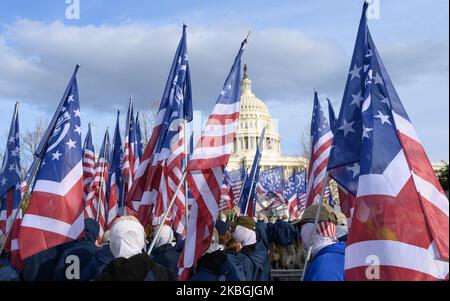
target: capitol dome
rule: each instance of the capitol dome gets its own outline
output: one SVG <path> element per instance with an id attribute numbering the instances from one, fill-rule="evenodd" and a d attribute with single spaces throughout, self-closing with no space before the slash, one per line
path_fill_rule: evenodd
<path id="1" fill-rule="evenodd" d="M 248 76 L 247 65 L 244 65 L 244 74 L 241 86 L 240 113 L 240 118 L 237 131 L 236 139 L 234 145 L 234 154 L 241 157 L 251 157 L 255 155 L 256 148 L 259 142 L 259 138 L 264 127 L 266 127 L 265 140 L 263 144 L 263 156 L 279 156 L 281 152 L 280 142 L 280 138 L 276 124 L 272 118 L 266 105 L 252 92 L 251 81 Z"/>

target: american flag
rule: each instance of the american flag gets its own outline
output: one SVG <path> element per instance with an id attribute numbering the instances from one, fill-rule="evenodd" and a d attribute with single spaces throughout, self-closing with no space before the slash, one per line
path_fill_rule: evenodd
<path id="1" fill-rule="evenodd" d="M 307 206 L 318 203 L 322 192 L 326 171 L 330 151 L 333 139 L 333 134 L 325 117 L 318 99 L 317 92 L 314 93 L 314 105 L 312 117 L 311 129 L 310 152 L 310 156 L 308 172 L 307 191 Z"/>
<path id="2" fill-rule="evenodd" d="M 83 200 L 87 202 L 87 196 L 90 185 L 94 177 L 95 173 L 95 152 L 92 140 L 91 125 L 89 122 L 88 127 L 88 131 L 85 138 L 83 146 Z"/>
<path id="3" fill-rule="evenodd" d="M 33 189 L 31 195 L 30 202 L 21 224 L 19 235 L 20 254 L 23 259 L 44 250 L 71 240 L 78 238 L 84 229 L 84 203 L 82 198 L 83 190 L 83 178 L 80 109 L 76 76 L 79 66 L 77 66 L 62 99 L 38 148 L 34 154 L 42 160 L 36 175 Z"/>
<path id="4" fill-rule="evenodd" d="M 100 226 L 99 235 L 100 240 L 106 228 L 106 214 L 107 210 L 106 189 L 108 181 L 110 148 L 109 135 L 108 130 L 106 130 L 102 145 L 97 162 L 95 172 L 95 176 L 88 191 L 86 206 L 85 210 L 87 218 L 91 218 L 97 220 Z"/>
<path id="5" fill-rule="evenodd" d="M 239 200 L 240 214 L 245 216 L 254 217 L 256 212 L 256 204 L 257 196 L 256 192 L 258 184 L 260 172 L 260 167 L 259 163 L 262 156 L 262 150 L 265 133 L 266 128 L 264 127 L 261 133 L 250 172 L 243 185 L 243 189 Z"/>
<path id="6" fill-rule="evenodd" d="M 388 75 L 367 27 L 366 14 L 367 4 L 365 2 L 362 15 L 354 52 L 337 126 L 334 145 L 330 158 L 329 168 L 339 166 L 349 166 L 355 162 L 359 163 L 359 177 L 356 202 L 346 250 L 345 267 L 345 280 L 439 280 L 448 279 L 449 226 L 448 201 L 432 169 L 431 165 L 403 106 Z M 376 255 L 379 278 L 367 277 L 368 257 Z"/>
<path id="7" fill-rule="evenodd" d="M 117 116 L 116 125 L 113 138 L 113 142 L 110 160 L 110 164 L 108 180 L 109 181 L 108 188 L 109 186 L 107 200 L 108 198 L 108 204 L 107 225 L 107 229 L 111 228 L 113 220 L 120 214 L 120 210 L 124 207 L 122 195 L 122 188 L 123 190 L 121 175 L 121 159 L 123 154 L 122 143 L 119 124 L 120 111 L 118 111 Z"/>
<path id="8" fill-rule="evenodd" d="M 302 170 L 301 172 L 294 171 L 292 175 L 286 181 L 284 185 L 284 198 L 288 207 L 289 216 L 293 219 L 299 219 L 301 216 L 306 206 L 306 170 Z"/>
<path id="9" fill-rule="evenodd" d="M 134 117 L 133 106 L 133 101 L 130 97 L 129 104 L 127 113 L 126 128 L 124 142 L 124 147 L 122 169 L 122 176 L 125 190 L 125 194 L 129 191 L 132 186 L 138 166 L 139 166 L 140 161 L 138 153 L 138 142 L 136 132 L 136 126 Z M 132 212 L 137 210 L 137 208 L 133 208 Z"/>
<path id="10" fill-rule="evenodd" d="M 234 208 L 235 204 L 233 201 L 234 200 L 234 196 L 228 172 L 224 169 L 224 175 L 221 188 L 221 195 L 219 205 L 219 211 L 221 211 Z"/>
<path id="11" fill-rule="evenodd" d="M 246 170 L 244 164 L 243 164 L 240 169 L 228 172 L 229 181 L 231 188 L 231 189 L 233 196 L 233 202 L 235 203 L 238 201 L 246 175 Z"/>
<path id="12" fill-rule="evenodd" d="M 192 121 L 192 108 L 191 89 L 186 39 L 186 26 L 183 26 L 183 33 L 175 55 L 158 112 L 154 128 L 149 142 L 146 147 L 141 163 L 136 173 L 136 180 L 127 196 L 127 208 L 137 208 L 139 218 L 142 224 L 159 225 L 162 221 L 162 217 L 169 204 L 182 177 L 182 167 L 184 156 L 184 119 Z M 175 203 L 169 216 L 165 223 L 172 224 L 173 229 L 181 234 L 185 233 L 184 217 L 185 211 L 185 197 L 184 188 L 182 186 L 175 199 Z"/>
<path id="13" fill-rule="evenodd" d="M 241 64 L 241 56 L 248 41 L 244 40 L 239 51 L 214 108 L 205 125 L 199 140 L 188 164 L 187 182 L 194 198 L 194 202 L 190 212 L 185 243 L 179 262 L 179 280 L 188 280 L 193 269 L 198 259 L 209 247 L 218 213 L 218 208 L 221 192 L 221 186 L 225 167 L 232 151 L 239 117 L 240 104 Z"/>
<path id="14" fill-rule="evenodd" d="M 4 250 L 10 254 L 11 264 L 17 268 L 21 268 L 22 264 L 19 252 L 18 234 L 22 216 L 22 211 L 20 207 L 21 201 L 21 194 L 20 153 L 18 103 L 16 104 L 13 115 L 2 165 L 0 172 L 0 227 L 5 234 L 10 233 L 8 239 L 4 245 L 0 245 L 1 250 Z"/>

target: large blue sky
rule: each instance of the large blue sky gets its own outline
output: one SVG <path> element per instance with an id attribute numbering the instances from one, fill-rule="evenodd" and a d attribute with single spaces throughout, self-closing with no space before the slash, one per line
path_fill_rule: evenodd
<path id="1" fill-rule="evenodd" d="M 21 130 L 25 131 L 33 126 L 36 118 L 47 118 L 52 114 L 69 78 L 75 64 L 80 63 L 79 82 L 83 129 L 91 120 L 96 126 L 96 143 L 100 144 L 102 133 L 107 126 L 113 127 L 116 108 L 124 109 L 129 95 L 134 94 L 137 109 L 144 109 L 160 98 L 183 23 L 188 24 L 188 41 L 195 107 L 207 115 L 216 99 L 239 44 L 249 29 L 254 33 L 242 60 L 248 64 L 255 94 L 266 102 L 274 118 L 278 119 L 283 152 L 290 154 L 300 153 L 300 131 L 310 123 L 313 91 L 318 90 L 322 101 L 329 96 L 338 110 L 340 103 L 353 48 L 362 4 L 361 0 L 333 1 L 318 0 L 266 1 L 162 1 L 80 0 L 80 20 L 65 19 L 66 0 L 2 0 L 0 4 L 0 125 L 0 152 L 2 148 L 16 98 L 21 100 Z M 448 0 L 380 0 L 380 19 L 370 21 L 370 29 L 390 75 L 431 159 L 436 161 L 449 159 Z"/>

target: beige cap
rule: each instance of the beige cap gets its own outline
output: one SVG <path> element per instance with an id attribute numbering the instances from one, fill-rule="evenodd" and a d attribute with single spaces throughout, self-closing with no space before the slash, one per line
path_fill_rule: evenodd
<path id="1" fill-rule="evenodd" d="M 332 207 L 326 204 L 322 204 L 319 216 L 318 222 L 323 221 L 330 221 L 336 224 L 337 224 L 337 217 L 336 213 Z M 319 207 L 319 205 L 313 205 L 305 209 L 302 217 L 300 221 L 302 224 L 308 222 L 308 221 L 313 222 L 316 216 L 317 211 Z"/>

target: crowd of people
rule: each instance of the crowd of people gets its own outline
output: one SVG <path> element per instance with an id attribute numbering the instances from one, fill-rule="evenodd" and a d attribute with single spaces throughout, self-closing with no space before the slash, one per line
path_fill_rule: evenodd
<path id="1" fill-rule="evenodd" d="M 191 281 L 271 281 L 271 269 L 302 269 L 307 251 L 310 247 L 312 256 L 307 265 L 304 280 L 309 281 L 344 281 L 344 252 L 348 230 L 346 216 L 325 204 L 321 208 L 319 217 L 314 230 L 314 221 L 319 205 L 313 205 L 306 209 L 301 219 L 290 222 L 287 216 L 268 217 L 261 213 L 255 219 L 245 216 L 239 216 L 230 220 L 223 214 L 219 214 L 208 250 L 200 257 L 193 270 Z M 184 242 L 183 237 L 174 231 L 167 225 L 162 225 L 150 255 L 146 252 L 158 229 L 149 227 L 144 228 L 134 216 L 123 216 L 116 219 L 110 229 L 99 239 L 99 224 L 93 219 L 85 219 L 84 235 L 79 239 L 59 245 L 24 259 L 23 269 L 19 270 L 12 267 L 5 252 L 0 255 L 0 281 L 31 281 L 44 280 L 65 281 L 69 280 L 88 281 L 177 281 L 178 263 Z M 6 238 L 2 234 L 1 241 Z"/>

